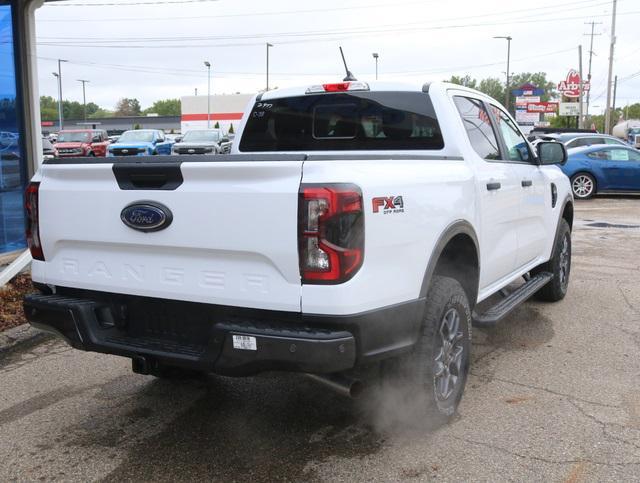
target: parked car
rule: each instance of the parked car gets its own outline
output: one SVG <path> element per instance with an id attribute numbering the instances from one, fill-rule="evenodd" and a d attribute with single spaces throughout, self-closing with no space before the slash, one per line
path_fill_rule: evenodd
<path id="1" fill-rule="evenodd" d="M 268 91 L 253 97 L 231 153 L 222 162 L 211 156 L 140 158 L 144 162 L 115 165 L 108 160 L 90 165 L 51 163 L 37 173 L 27 191 L 33 281 L 41 293 L 25 297 L 25 313 L 32 324 L 63 336 L 74 348 L 131 357 L 134 372 L 164 377 L 179 368 L 237 376 L 272 370 L 301 372 L 344 394 L 356 394 L 363 374 L 378 374 L 392 386 L 402 380 L 410 398 L 421 402 L 425 417 L 441 422 L 453 416 L 462 397 L 471 362 L 471 325 L 492 326 L 533 295 L 552 302 L 564 298 L 569 285 L 573 204 L 568 180 L 556 165 L 566 160 L 566 148 L 559 142 L 540 143 L 534 152 L 508 112 L 496 101 L 478 91 L 447 83 L 409 84 L 342 82 Z"/>
<path id="2" fill-rule="evenodd" d="M 13 132 L 4 131 L 0 131 L 0 151 L 8 149 L 17 146 L 18 144 L 19 137 L 17 133 Z"/>
<path id="3" fill-rule="evenodd" d="M 640 191 L 640 151 L 627 146 L 594 145 L 570 150 L 567 163 L 560 168 L 570 178 L 572 190 L 575 197 L 579 199 L 588 199 L 598 193 L 613 192 L 629 192 Z"/>
<path id="4" fill-rule="evenodd" d="M 172 146 L 172 154 L 188 155 L 193 154 L 222 154 L 221 143 L 229 141 L 220 129 L 204 129 L 202 130 L 193 130 L 186 132 L 180 141 Z"/>
<path id="5" fill-rule="evenodd" d="M 574 133 L 548 134 L 540 137 L 539 140 L 546 141 L 557 141 L 563 143 L 567 149 L 575 148 L 583 146 L 600 145 L 608 145 L 627 146 L 627 144 L 614 136 L 603 134 L 588 134 L 578 132 Z"/>
<path id="6" fill-rule="evenodd" d="M 63 158 L 70 157 L 102 157 L 106 156 L 108 143 L 108 137 L 106 131 L 102 130 L 84 129 L 78 129 L 76 130 L 63 130 L 58 133 L 56 142 L 54 145 L 59 157 Z"/>
<path id="7" fill-rule="evenodd" d="M 157 155 L 170 155 L 173 143 L 167 140 L 163 131 L 154 129 L 142 129 L 140 130 L 132 130 L 126 131 L 121 135 L 116 143 L 111 144 L 108 148 L 108 156 L 134 156 Z"/>
<path id="8" fill-rule="evenodd" d="M 43 160 L 48 160 L 56 158 L 58 156 L 55 148 L 51 142 L 46 138 L 42 138 L 43 154 Z"/>

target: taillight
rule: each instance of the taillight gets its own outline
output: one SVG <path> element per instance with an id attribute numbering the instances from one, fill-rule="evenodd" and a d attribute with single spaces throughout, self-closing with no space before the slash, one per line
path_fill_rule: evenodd
<path id="1" fill-rule="evenodd" d="M 27 222 L 26 235 L 29 248 L 33 259 L 45 261 L 39 233 L 39 202 L 38 195 L 40 182 L 33 182 L 28 185 L 25 194 L 25 206 L 27 214 Z"/>
<path id="2" fill-rule="evenodd" d="M 344 282 L 352 278 L 362 265 L 364 254 L 364 220 L 362 194 L 359 188 L 352 184 L 329 184 L 325 185 L 303 184 L 300 189 L 299 214 L 299 250 L 300 272 L 303 283 L 320 284 L 335 284 Z"/>

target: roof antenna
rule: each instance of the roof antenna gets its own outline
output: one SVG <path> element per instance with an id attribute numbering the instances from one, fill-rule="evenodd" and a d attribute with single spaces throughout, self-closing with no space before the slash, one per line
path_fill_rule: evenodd
<path id="1" fill-rule="evenodd" d="M 341 54 L 345 69 L 346 73 L 346 75 L 343 81 L 358 81 L 355 77 L 350 71 L 347 66 L 343 51 L 341 46 L 339 46 L 340 54 Z"/>

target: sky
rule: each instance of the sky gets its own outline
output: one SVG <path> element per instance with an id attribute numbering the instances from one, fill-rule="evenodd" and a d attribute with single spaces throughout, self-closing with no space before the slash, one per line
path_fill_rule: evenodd
<path id="1" fill-rule="evenodd" d="M 266 43 L 270 42 L 270 87 L 287 87 L 341 80 L 345 73 L 337 46 L 342 46 L 350 69 L 359 80 L 375 79 L 374 52 L 379 54 L 379 79 L 418 82 L 447 79 L 452 75 L 469 75 L 475 78 L 506 77 L 507 41 L 493 36 L 511 36 L 511 73 L 545 71 L 552 82 L 563 80 L 570 68 L 578 69 L 578 45 L 582 44 L 584 75 L 588 69 L 591 26 L 585 22 L 596 22 L 593 43 L 591 113 L 604 111 L 613 0 L 537 0 L 533 3 L 501 0 L 369 0 L 324 0 L 317 2 L 294 0 L 68 0 L 44 4 L 36 13 L 37 46 L 40 94 L 57 97 L 56 71 L 58 58 L 69 61 L 62 64 L 64 99 L 82 101 L 82 85 L 77 79 L 87 79 L 87 101 L 112 110 L 120 97 L 138 98 L 144 109 L 160 99 L 207 93 L 207 70 L 203 61 L 211 62 L 212 94 L 233 93 L 253 93 L 266 87 Z M 640 101 L 640 31 L 640 0 L 618 0 L 614 72 L 618 77 L 617 106 Z"/>

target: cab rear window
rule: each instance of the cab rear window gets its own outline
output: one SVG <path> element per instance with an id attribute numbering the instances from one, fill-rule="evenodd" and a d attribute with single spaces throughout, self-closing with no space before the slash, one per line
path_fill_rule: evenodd
<path id="1" fill-rule="evenodd" d="M 239 147 L 241 152 L 307 151 L 332 150 L 438 150 L 444 147 L 441 131 L 430 99 L 427 93 L 413 92 L 355 92 L 349 93 L 308 95 L 256 102 L 248 118 Z"/>

